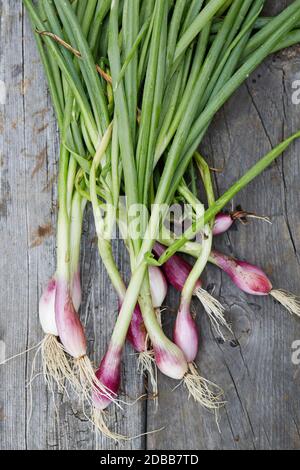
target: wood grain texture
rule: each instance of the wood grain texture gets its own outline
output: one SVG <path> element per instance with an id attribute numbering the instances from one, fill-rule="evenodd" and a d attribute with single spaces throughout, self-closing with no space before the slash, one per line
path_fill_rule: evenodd
<path id="1" fill-rule="evenodd" d="M 37 314 L 39 298 L 43 287 L 55 270 L 55 231 L 57 207 L 56 186 L 58 147 L 58 136 L 50 99 L 29 23 L 22 7 L 22 2 L 2 1 L 1 5 L 1 45 L 1 78 L 7 85 L 6 105 L 1 107 L 1 261 L 1 301 L 0 339 L 6 344 L 6 358 L 26 350 L 41 342 L 42 336 Z M 30 389 L 27 385 L 30 380 L 34 352 L 24 355 L 1 368 L 0 429 L 0 449 L 92 449 L 99 448 L 114 449 L 119 446 L 94 434 L 89 423 L 77 403 L 71 403 L 63 396 L 55 396 L 56 410 L 53 401 L 40 376 L 36 377 Z M 84 302 L 81 315 L 87 331 L 92 360 L 97 363 L 105 351 L 117 314 L 116 298 L 98 258 L 92 214 L 90 210 L 85 220 L 82 253 L 83 279 L 87 280 L 84 291 Z M 123 411 L 110 410 L 110 423 L 113 431 L 134 437 L 145 432 L 145 406 L 142 402 L 134 406 L 125 406 Z M 133 401 L 144 392 L 143 380 L 136 371 L 136 360 L 129 348 L 125 351 L 122 390 L 127 401 Z M 133 449 L 143 447 L 143 438 L 139 438 L 122 447 Z M 123 255 L 117 255 L 121 271 L 128 271 L 128 265 Z M 48 237 L 40 237 L 41 228 L 47 228 Z M 38 373 L 42 367 L 38 356 L 36 368 Z M 120 247 L 116 246 L 115 253 L 122 253 Z"/>
<path id="2" fill-rule="evenodd" d="M 95 435 L 77 403 L 69 403 L 65 396 L 55 395 L 56 407 L 40 376 L 29 386 L 34 351 L 15 360 L 0 369 L 0 449 L 7 449 L 270 449 L 300 449 L 300 368 L 292 363 L 292 342 L 300 339 L 300 322 L 293 318 L 270 298 L 256 298 L 241 294 L 224 275 L 214 268 L 208 268 L 205 283 L 226 304 L 236 339 L 223 344 L 215 336 L 202 310 L 195 301 L 194 306 L 201 329 L 201 345 L 198 362 L 202 375 L 222 386 L 226 394 L 227 405 L 219 417 L 220 434 L 213 416 L 189 400 L 182 386 L 173 391 L 176 383 L 159 375 L 160 407 L 156 412 L 151 401 L 110 411 L 110 420 L 113 430 L 132 436 L 163 427 L 164 431 L 131 441 L 121 446 Z M 5 345 L 6 358 L 35 345 L 43 338 L 37 316 L 38 301 L 43 286 L 55 269 L 56 186 L 58 137 L 50 100 L 33 38 L 20 1 L 0 1 L 0 80 L 7 85 L 6 104 L 0 104 L 0 287 L 0 339 Z M 292 103 L 292 82 L 300 77 L 300 49 L 296 47 L 270 58 L 255 72 L 217 116 L 201 149 L 214 167 L 223 168 L 225 172 L 215 175 L 216 190 L 220 194 L 254 162 L 285 137 L 300 128 L 300 106 Z M 260 265 L 268 272 L 275 286 L 300 293 L 300 207 L 299 188 L 300 166 L 300 143 L 296 142 L 285 155 L 233 201 L 234 206 L 241 204 L 244 209 L 270 216 L 272 226 L 256 220 L 217 240 L 216 246 L 226 252 Z M 84 289 L 84 302 L 81 315 L 86 327 L 93 361 L 98 361 L 105 350 L 117 313 L 116 298 L 97 254 L 92 215 L 90 209 L 85 218 L 82 254 Z M 144 393 L 144 384 L 136 369 L 136 360 L 128 347 L 124 356 L 122 391 L 128 401 Z M 171 334 L 178 297 L 171 291 L 164 316 L 165 330 Z M 121 271 L 128 277 L 128 261 L 120 242 L 116 242 L 114 249 Z M 290 2 L 270 0 L 268 12 L 273 14 Z M 40 362 L 37 358 L 37 373 L 40 369 Z M 39 236 L 46 231 L 47 237 Z"/>

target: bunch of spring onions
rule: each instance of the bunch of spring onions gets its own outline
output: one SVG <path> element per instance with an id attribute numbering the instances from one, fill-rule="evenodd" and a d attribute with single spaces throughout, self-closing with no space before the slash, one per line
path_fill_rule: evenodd
<path id="1" fill-rule="evenodd" d="M 59 209 L 57 225 L 57 268 L 40 301 L 40 321 L 45 334 L 42 348 L 44 376 L 51 387 L 53 381 L 60 387 L 69 386 L 92 407 L 91 419 L 99 430 L 115 439 L 122 439 L 107 428 L 103 412 L 113 402 L 120 406 L 119 393 L 122 353 L 127 339 L 138 354 L 138 366 L 147 374 L 156 392 L 156 368 L 169 377 L 184 384 L 189 394 L 200 404 L 212 410 L 218 409 L 223 401 L 222 390 L 201 376 L 195 364 L 199 346 L 199 335 L 190 307 L 192 296 L 197 297 L 220 335 L 230 327 L 226 321 L 223 306 L 204 289 L 200 279 L 208 261 L 223 269 L 241 289 L 250 294 L 273 295 L 294 313 L 299 313 L 299 301 L 289 294 L 274 290 L 262 270 L 212 251 L 213 236 L 226 231 L 236 219 L 246 214 L 218 215 L 230 200 L 278 157 L 300 134 L 293 135 L 264 157 L 219 199 L 215 199 L 209 166 L 197 150 L 215 114 L 262 61 L 270 54 L 300 41 L 300 0 L 295 0 L 275 18 L 262 17 L 264 0 L 38 0 L 23 0 L 32 24 L 35 38 L 46 73 L 60 132 Z M 93 209 L 99 253 L 118 298 L 120 310 L 111 339 L 96 371 L 88 358 L 85 331 L 79 315 L 81 300 L 80 260 L 80 241 L 85 208 L 90 203 Z M 167 294 L 168 282 L 182 292 L 173 338 L 169 339 L 164 333 L 160 320 L 160 309 Z M 192 206 L 191 225 L 179 236 L 165 226 L 169 206 L 178 200 Z M 129 285 L 125 284 L 113 258 L 112 243 L 117 224 L 130 256 L 131 278 Z M 197 258 L 194 266 L 188 265 L 178 254 L 180 250 Z M 208 208 L 199 199 L 197 188 L 201 184 L 206 191 Z"/>

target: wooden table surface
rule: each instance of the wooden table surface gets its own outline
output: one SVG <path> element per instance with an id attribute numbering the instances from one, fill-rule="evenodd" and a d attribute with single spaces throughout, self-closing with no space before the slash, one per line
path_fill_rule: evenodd
<path id="1" fill-rule="evenodd" d="M 292 317 L 270 298 L 245 296 L 218 270 L 209 267 L 204 280 L 227 307 L 236 340 L 221 344 L 215 336 L 201 308 L 195 303 L 194 307 L 201 329 L 201 345 L 198 362 L 202 374 L 222 386 L 225 391 L 227 404 L 220 414 L 219 431 L 213 416 L 188 399 L 182 386 L 173 391 L 176 383 L 159 375 L 160 398 L 157 412 L 152 401 L 142 401 L 123 410 L 110 409 L 110 423 L 113 430 L 133 436 L 165 427 L 163 431 L 138 438 L 124 444 L 117 444 L 94 433 L 76 401 L 69 403 L 65 396 L 55 394 L 55 404 L 40 375 L 41 363 L 37 356 L 36 375 L 29 387 L 34 351 L 0 367 L 0 449 L 240 449 L 300 449 L 300 365 L 292 364 L 293 341 L 300 340 L 300 320 Z M 1 23 L 0 84 L 0 355 L 7 358 L 32 347 L 41 341 L 42 334 L 37 315 L 38 303 L 42 287 L 55 270 L 55 231 L 57 208 L 56 180 L 59 137 L 49 95 L 31 31 L 21 1 L 0 1 Z M 295 47 L 270 58 L 252 75 L 217 116 L 202 146 L 202 151 L 212 165 L 225 171 L 215 175 L 216 188 L 220 194 L 254 162 L 284 138 L 300 128 L 300 106 L 292 103 L 293 86 L 300 77 L 300 47 Z M 275 163 L 233 201 L 233 205 L 271 217 L 272 225 L 255 220 L 246 226 L 239 225 L 215 243 L 221 249 L 263 267 L 276 286 L 300 293 L 300 157 L 300 144 L 299 140 Z M 84 225 L 82 260 L 84 287 L 84 302 L 80 315 L 86 326 L 92 360 L 97 362 L 105 350 L 117 313 L 116 298 L 97 254 L 92 214 L 89 209 Z M 144 393 L 144 382 L 136 370 L 136 358 L 128 347 L 124 356 L 122 374 L 122 390 L 129 400 Z M 164 323 L 167 333 L 171 331 L 178 299 L 175 293 L 171 291 L 164 316 Z M 122 272 L 128 273 L 128 263 L 121 242 L 115 242 L 116 257 Z M 269 1 L 268 13 L 273 14 L 291 2 Z"/>

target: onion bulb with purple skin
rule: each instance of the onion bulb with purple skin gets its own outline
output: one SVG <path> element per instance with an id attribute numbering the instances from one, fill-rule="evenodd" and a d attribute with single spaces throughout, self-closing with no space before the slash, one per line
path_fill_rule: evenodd
<path id="1" fill-rule="evenodd" d="M 142 375 L 148 374 L 152 389 L 153 397 L 156 397 L 158 392 L 157 385 L 157 379 L 156 366 L 153 352 L 143 319 L 139 304 L 137 304 L 134 310 L 127 335 L 127 339 L 134 349 L 138 354 L 138 368 Z M 149 267 L 149 276 L 152 302 L 158 316 L 160 319 L 160 309 L 166 297 L 168 288 L 167 282 L 161 270 L 156 267 Z M 121 309 L 123 298 L 126 292 L 124 286 L 124 292 L 121 292 L 121 286 L 119 289 L 119 309 Z"/>
<path id="2" fill-rule="evenodd" d="M 133 313 L 131 323 L 127 335 L 128 340 L 136 351 L 140 353 L 145 350 L 145 346 L 147 342 L 147 334 L 145 326 L 143 320 L 141 311 L 138 303 Z M 166 297 L 168 288 L 167 282 L 161 270 L 157 267 L 152 267 L 152 265 L 149 269 L 149 275 L 151 292 L 152 304 L 155 309 L 160 309 Z M 120 308 L 122 304 L 122 300 L 120 298 Z"/>
<path id="3" fill-rule="evenodd" d="M 273 289 L 272 283 L 264 272 L 259 267 L 223 254 L 217 251 L 213 251 L 211 254 L 211 262 L 217 266 L 225 272 L 239 289 L 248 294 L 258 296 L 265 296 L 270 295 L 282 305 L 292 314 L 300 316 L 300 299 L 293 294 L 281 289 Z"/>
<path id="4" fill-rule="evenodd" d="M 209 253 L 211 249 L 212 234 L 209 227 L 206 228 L 208 234 L 203 243 L 203 250 L 199 257 L 187 276 L 181 292 L 180 306 L 177 314 L 173 337 L 175 344 L 180 347 L 184 354 L 188 364 L 188 371 L 184 378 L 184 383 L 189 393 L 194 399 L 198 403 L 211 410 L 218 410 L 223 403 L 221 399 L 223 392 L 219 387 L 200 376 L 196 367 L 195 363 L 199 348 L 199 333 L 198 328 L 191 312 L 191 304 L 192 298 L 195 292 L 195 288 L 199 283 L 199 279 L 207 263 Z"/>
<path id="5" fill-rule="evenodd" d="M 79 360 L 87 354 L 87 343 L 82 324 L 75 309 L 68 283 L 65 280 L 57 278 L 55 303 L 56 323 L 60 339 L 67 353 L 75 359 Z"/>
<path id="6" fill-rule="evenodd" d="M 184 383 L 187 388 L 189 393 L 195 401 L 210 410 L 218 410 L 223 404 L 223 392 L 221 388 L 199 375 L 195 362 L 199 349 L 199 332 L 195 321 L 190 311 L 190 304 L 183 299 L 182 299 L 179 310 L 177 315 L 173 338 L 175 343 L 180 347 L 183 352 L 188 363 L 189 369 L 184 378 Z"/>
<path id="7" fill-rule="evenodd" d="M 127 339 L 135 351 L 139 353 L 144 353 L 147 349 L 147 333 L 144 324 L 141 311 L 138 303 L 135 308 L 133 313 L 132 318 L 129 329 L 127 335 Z M 121 310 L 121 302 L 119 307 Z"/>
<path id="8" fill-rule="evenodd" d="M 213 235 L 216 236 L 220 235 L 226 232 L 231 228 L 234 223 L 234 219 L 232 218 L 230 214 L 222 213 L 221 213 L 216 216 L 214 225 L 213 230 Z"/>
<path id="9" fill-rule="evenodd" d="M 236 221 L 240 221 L 242 223 L 247 223 L 247 218 L 258 219 L 270 223 L 270 221 L 268 217 L 259 216 L 254 213 L 241 210 L 237 210 L 231 213 L 221 212 L 215 217 L 215 221 L 213 229 L 213 235 L 216 236 L 226 233 L 233 225 Z"/>
<path id="10" fill-rule="evenodd" d="M 166 298 L 168 290 L 168 285 L 165 276 L 160 268 L 153 266 L 149 266 L 149 275 L 151 294 L 153 307 L 156 309 L 160 309 L 162 306 Z"/>
<path id="11" fill-rule="evenodd" d="M 138 363 L 138 369 L 142 375 L 148 376 L 151 383 L 152 388 L 153 392 L 153 396 L 157 396 L 157 379 L 156 375 L 155 362 L 153 356 L 153 352 L 146 329 L 144 323 L 141 311 L 139 304 L 137 304 L 133 312 L 132 317 L 129 328 L 127 334 L 127 340 L 131 345 L 136 353 L 138 353 L 137 361 Z M 122 305 L 120 301 L 119 308 L 120 310 Z"/>
<path id="12" fill-rule="evenodd" d="M 153 347 L 155 362 L 159 370 L 164 374 L 171 378 L 179 380 L 183 379 L 188 369 L 187 362 L 181 349 L 166 336 L 163 331 L 156 314 L 155 310 L 152 305 L 149 278 L 148 282 L 144 281 L 140 297 L 140 304 L 145 325 L 147 331 Z"/>
<path id="13" fill-rule="evenodd" d="M 101 432 L 104 435 L 116 441 L 127 440 L 126 437 L 112 432 L 107 426 L 106 421 L 105 410 L 114 400 L 118 396 L 121 380 L 121 368 L 122 348 L 111 344 L 108 349 L 96 373 L 97 380 L 104 386 L 107 391 L 105 394 L 99 389 L 94 389 L 92 397 L 93 409 L 92 420 L 97 430 Z"/>
<path id="14" fill-rule="evenodd" d="M 198 352 L 199 348 L 199 334 L 197 326 L 195 321 L 190 311 L 190 307 L 189 303 L 182 301 L 179 309 L 177 314 L 173 337 L 175 344 L 177 344 L 184 353 L 188 363 L 194 362 Z"/>

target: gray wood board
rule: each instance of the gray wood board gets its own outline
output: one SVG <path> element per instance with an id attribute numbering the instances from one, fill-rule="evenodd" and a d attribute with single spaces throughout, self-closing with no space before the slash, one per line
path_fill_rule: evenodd
<path id="1" fill-rule="evenodd" d="M 198 362 L 202 374 L 222 386 L 226 394 L 227 405 L 219 416 L 219 431 L 213 416 L 188 399 L 187 393 L 182 386 L 174 390 L 174 382 L 159 375 L 160 405 L 158 412 L 151 401 L 125 406 L 123 410 L 110 409 L 110 424 L 114 430 L 132 436 L 164 427 L 164 431 L 136 439 L 120 445 L 94 434 L 78 403 L 70 403 L 65 396 L 55 394 L 55 405 L 39 374 L 29 387 L 34 352 L 21 356 L 0 369 L 0 449 L 285 449 L 300 449 L 300 368 L 292 363 L 292 343 L 300 338 L 300 321 L 292 317 L 270 298 L 251 297 L 241 294 L 226 277 L 214 268 L 208 268 L 205 281 L 228 308 L 228 316 L 232 322 L 236 341 L 222 344 L 218 341 L 200 307 L 195 302 L 194 307 L 201 329 L 201 345 Z M 41 342 L 42 335 L 37 316 L 38 302 L 42 287 L 55 269 L 56 180 L 57 172 L 58 137 L 50 99 L 28 21 L 24 14 L 22 1 L 0 1 L 1 23 L 0 80 L 6 84 L 6 102 L 0 100 L 0 220 L 1 242 L 0 273 L 0 347 L 8 358 Z M 296 47 L 270 58 L 255 72 L 217 116 L 201 149 L 213 167 L 223 168 L 224 172 L 215 174 L 216 189 L 220 194 L 254 162 L 284 138 L 300 128 L 299 107 L 292 103 L 293 81 L 300 78 L 300 49 Z M 299 187 L 300 165 L 299 157 L 300 143 L 296 142 L 284 156 L 236 198 L 232 204 L 271 217 L 272 226 L 256 220 L 215 241 L 219 248 L 263 267 L 270 276 L 275 286 L 299 293 L 300 208 Z M 117 313 L 116 298 L 98 257 L 91 210 L 85 219 L 82 261 L 84 285 L 84 303 L 80 314 L 86 326 L 92 359 L 97 362 L 105 350 Z M 136 371 L 136 359 L 128 347 L 124 355 L 122 391 L 129 401 L 144 393 L 144 381 Z M 171 334 L 178 296 L 172 291 L 166 304 L 168 308 L 163 317 L 166 331 Z M 128 276 L 128 260 L 120 243 L 116 242 L 114 249 L 121 270 Z M 273 13 L 286 5 L 284 1 L 272 1 L 268 12 Z M 37 356 L 37 375 L 41 365 Z"/>

